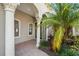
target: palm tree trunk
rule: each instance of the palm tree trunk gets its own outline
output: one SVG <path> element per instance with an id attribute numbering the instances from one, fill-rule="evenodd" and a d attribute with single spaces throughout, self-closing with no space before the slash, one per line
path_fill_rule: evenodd
<path id="1" fill-rule="evenodd" d="M 71 34 L 70 33 L 72 28 L 70 27 L 66 28 L 65 27 L 64 39 L 64 41 L 69 38 L 71 38 Z"/>
<path id="2" fill-rule="evenodd" d="M 61 47 L 62 42 L 64 34 L 65 31 L 63 27 L 60 26 L 56 31 L 54 36 L 54 40 L 52 40 L 52 50 L 55 52 L 59 51 Z"/>

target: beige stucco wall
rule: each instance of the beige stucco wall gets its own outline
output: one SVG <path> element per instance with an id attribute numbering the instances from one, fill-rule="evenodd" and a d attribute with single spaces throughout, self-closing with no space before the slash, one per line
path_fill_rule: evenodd
<path id="1" fill-rule="evenodd" d="M 4 49 L 5 45 L 4 47 L 4 41 L 5 43 L 4 38 L 4 34 L 5 30 L 4 32 L 5 25 L 4 14 L 4 12 L 2 4 L 0 4 L 0 56 L 3 56 L 5 54 Z"/>
<path id="2" fill-rule="evenodd" d="M 35 39 L 35 23 L 34 25 L 35 20 L 36 19 L 34 19 L 30 16 L 18 10 L 16 10 L 15 15 L 15 19 L 21 20 L 20 21 L 20 37 L 19 38 L 15 38 L 15 44 L 16 44 L 26 41 L 33 39 Z M 29 24 L 33 24 L 33 34 L 31 35 L 29 35 Z"/>

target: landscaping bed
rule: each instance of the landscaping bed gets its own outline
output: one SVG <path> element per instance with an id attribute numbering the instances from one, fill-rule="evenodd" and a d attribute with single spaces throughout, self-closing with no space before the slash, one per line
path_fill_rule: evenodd
<path id="1" fill-rule="evenodd" d="M 45 40 L 41 41 L 39 49 L 43 51 L 49 55 L 50 56 L 57 56 L 58 54 L 51 51 L 49 47 L 48 41 L 43 41 Z"/>
<path id="2" fill-rule="evenodd" d="M 41 41 L 39 49 L 40 49 L 46 53 L 50 56 L 79 56 L 79 41 L 78 40 L 79 38 L 77 38 L 76 41 L 75 40 L 73 45 L 71 45 L 64 43 L 61 48 L 59 52 L 55 52 L 51 51 L 49 45 L 47 41 Z"/>

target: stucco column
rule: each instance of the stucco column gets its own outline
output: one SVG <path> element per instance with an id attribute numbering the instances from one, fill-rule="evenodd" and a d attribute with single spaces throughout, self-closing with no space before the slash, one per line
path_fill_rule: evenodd
<path id="1" fill-rule="evenodd" d="M 4 4 L 5 16 L 5 56 L 14 56 L 15 54 L 15 48 L 14 45 L 15 47 L 14 43 L 15 45 L 14 38 L 14 16 L 15 10 L 17 6 L 17 4 L 13 3 L 6 3 Z"/>
<path id="2" fill-rule="evenodd" d="M 73 36 L 76 36 L 75 27 L 72 28 Z"/>
<path id="3" fill-rule="evenodd" d="M 46 41 L 48 41 L 48 28 L 46 28 Z"/>
<path id="4" fill-rule="evenodd" d="M 39 47 L 40 45 L 40 22 L 41 18 L 37 18 L 37 38 L 36 43 L 36 47 Z"/>

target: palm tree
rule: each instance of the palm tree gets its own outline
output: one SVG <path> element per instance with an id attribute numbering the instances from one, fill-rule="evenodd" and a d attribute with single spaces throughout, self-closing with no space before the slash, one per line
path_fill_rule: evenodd
<path id="1" fill-rule="evenodd" d="M 68 38 L 68 35 L 69 31 L 68 33 L 69 28 L 73 28 L 74 27 L 79 26 L 78 24 L 79 22 L 79 4 L 73 4 L 61 3 L 63 4 L 59 3 L 54 3 L 56 4 L 50 4 L 51 7 L 53 12 L 51 13 L 47 13 L 44 15 L 43 16 L 42 20 L 42 24 L 47 27 L 51 26 L 54 27 L 54 40 L 52 42 L 52 50 L 56 51 L 55 52 L 60 50 L 62 43 L 63 40 Z"/>

